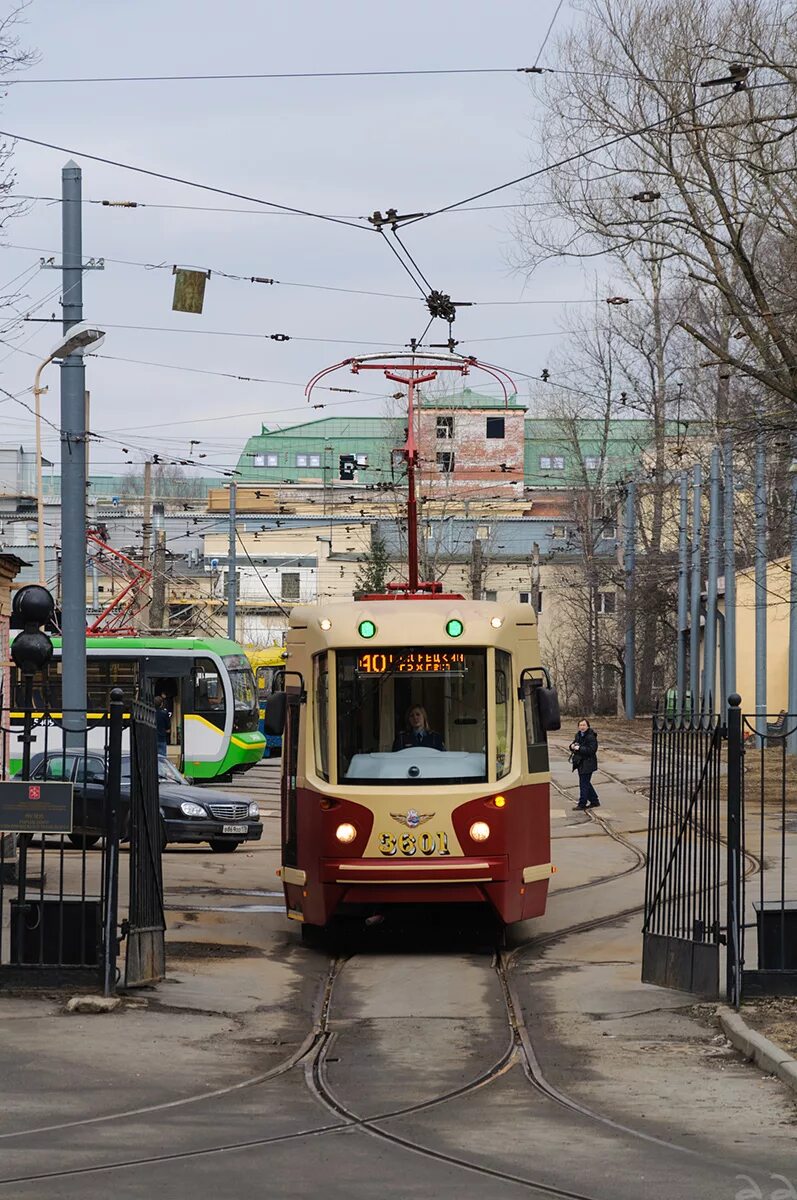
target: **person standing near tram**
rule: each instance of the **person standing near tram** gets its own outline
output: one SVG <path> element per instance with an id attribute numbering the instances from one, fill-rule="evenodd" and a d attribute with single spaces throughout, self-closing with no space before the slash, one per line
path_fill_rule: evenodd
<path id="1" fill-rule="evenodd" d="M 572 811 L 582 811 L 586 809 L 600 806 L 599 798 L 591 781 L 593 775 L 598 769 L 597 753 L 598 739 L 588 720 L 581 719 L 574 739 L 570 746 L 572 769 L 578 772 L 579 782 L 579 801 Z"/>

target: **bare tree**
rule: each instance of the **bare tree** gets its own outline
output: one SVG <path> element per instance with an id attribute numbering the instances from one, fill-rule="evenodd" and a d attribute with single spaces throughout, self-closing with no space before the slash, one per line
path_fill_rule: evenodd
<path id="1" fill-rule="evenodd" d="M 567 163 L 539 177 L 532 194 L 547 196 L 556 213 L 547 224 L 523 223 L 521 263 L 529 269 L 550 256 L 612 254 L 632 271 L 645 253 L 655 256 L 682 298 L 697 302 L 680 313 L 679 324 L 710 357 L 794 406 L 797 401 L 797 328 L 792 280 L 797 216 L 797 68 L 797 20 L 790 0 L 584 0 L 584 21 L 559 44 L 559 73 L 545 77 L 543 164 L 566 158 Z M 719 313 L 721 320 L 701 321 L 701 304 Z M 704 87 L 711 80 L 731 80 Z"/>

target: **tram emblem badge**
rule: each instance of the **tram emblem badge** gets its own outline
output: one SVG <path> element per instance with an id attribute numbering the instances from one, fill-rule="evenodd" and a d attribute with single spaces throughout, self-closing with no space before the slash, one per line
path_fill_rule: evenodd
<path id="1" fill-rule="evenodd" d="M 409 809 L 406 814 L 396 813 L 390 813 L 391 818 L 400 824 L 406 826 L 412 830 L 431 820 L 436 813 L 420 814 L 415 809 Z"/>

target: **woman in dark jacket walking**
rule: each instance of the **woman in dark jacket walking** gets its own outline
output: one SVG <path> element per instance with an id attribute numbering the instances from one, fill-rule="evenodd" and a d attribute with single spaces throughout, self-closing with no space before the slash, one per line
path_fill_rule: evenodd
<path id="1" fill-rule="evenodd" d="M 574 811 L 600 806 L 600 801 L 591 781 L 592 776 L 598 767 L 597 758 L 598 740 L 597 735 L 586 719 L 581 719 L 574 741 L 570 744 L 571 758 L 573 769 L 578 772 L 580 793 L 578 803 Z"/>

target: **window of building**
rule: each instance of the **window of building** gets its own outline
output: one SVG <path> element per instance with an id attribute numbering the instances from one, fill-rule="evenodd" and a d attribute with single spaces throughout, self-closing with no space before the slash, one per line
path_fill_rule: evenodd
<path id="1" fill-rule="evenodd" d="M 484 599 L 488 601 L 497 601 L 497 590 L 485 590 L 484 595 Z"/>
<path id="2" fill-rule="evenodd" d="M 553 539 L 562 540 L 567 537 L 567 527 L 564 525 L 554 525 L 551 530 L 551 536 Z"/>
<path id="3" fill-rule="evenodd" d="M 281 599 L 284 601 L 298 601 L 300 597 L 300 572 L 283 572 L 281 575 Z"/>
<path id="4" fill-rule="evenodd" d="M 487 439 L 505 439 L 505 417 L 486 417 L 486 435 Z"/>
<path id="5" fill-rule="evenodd" d="M 601 464 L 601 460 L 600 456 L 586 455 L 584 459 L 584 465 L 587 470 L 598 470 Z"/>
<path id="6" fill-rule="evenodd" d="M 604 524 L 601 533 L 602 540 L 616 540 L 617 534 L 617 529 L 616 524 L 612 521 Z"/>
<path id="7" fill-rule="evenodd" d="M 265 454 L 255 454 L 253 457 L 253 467 L 265 467 L 266 463 Z"/>
<path id="8" fill-rule="evenodd" d="M 533 600 L 532 592 L 521 592 L 519 595 L 519 602 L 525 604 L 531 604 Z M 541 613 L 543 610 L 543 596 L 541 590 L 537 594 L 537 605 L 536 609 L 537 613 Z"/>
<path id="9" fill-rule="evenodd" d="M 613 615 L 616 611 L 616 594 L 613 592 L 599 592 L 597 595 L 597 612 L 601 615 Z"/>
<path id="10" fill-rule="evenodd" d="M 436 436 L 438 440 L 449 440 L 453 439 L 454 427 L 454 420 L 453 416 L 438 416 L 436 419 Z"/>
<path id="11" fill-rule="evenodd" d="M 266 453 L 266 467 L 277 467 L 279 464 L 279 457 L 278 453 L 274 452 L 275 453 Z"/>
<path id="12" fill-rule="evenodd" d="M 454 452 L 437 452 L 436 459 L 438 468 L 441 473 L 453 473 L 454 469 Z"/>
<path id="13" fill-rule="evenodd" d="M 358 468 L 366 468 L 368 465 L 368 454 L 356 454 L 356 464 Z"/>
<path id="14" fill-rule="evenodd" d="M 598 689 L 605 693 L 609 693 L 613 691 L 617 683 L 617 671 L 613 664 L 607 663 L 599 663 L 597 669 L 597 681 Z"/>
<path id="15" fill-rule="evenodd" d="M 308 454 L 308 466 L 312 468 L 312 467 L 316 467 L 316 468 L 321 466 L 321 458 L 320 454 Z"/>
<path id="16" fill-rule="evenodd" d="M 565 458 L 562 456 L 553 456 L 552 461 L 552 469 L 558 471 L 563 471 L 565 468 Z"/>
<path id="17" fill-rule="evenodd" d="M 297 454 L 296 456 L 295 465 L 298 467 L 308 467 L 308 454 Z"/>
<path id="18" fill-rule="evenodd" d="M 539 457 L 539 465 L 541 470 L 548 470 L 563 471 L 565 467 L 565 460 L 563 456 L 558 456 L 544 455 Z"/>

